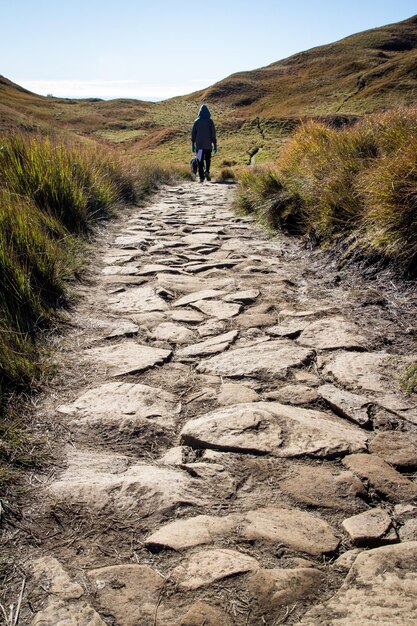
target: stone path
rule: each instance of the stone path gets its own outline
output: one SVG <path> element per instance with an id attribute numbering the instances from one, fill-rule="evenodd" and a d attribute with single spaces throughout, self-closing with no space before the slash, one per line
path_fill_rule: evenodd
<path id="1" fill-rule="evenodd" d="M 417 485 L 414 472 L 417 468 L 417 401 L 400 393 L 397 376 L 410 361 L 410 354 L 388 350 L 382 339 L 391 328 L 386 320 L 352 310 L 353 296 L 335 283 L 316 283 L 309 274 L 308 255 L 298 243 L 281 236 L 271 240 L 247 218 L 238 217 L 230 210 L 231 186 L 189 184 L 164 188 L 151 205 L 132 213 L 108 230 L 108 243 L 102 245 L 92 278 L 71 318 L 75 329 L 62 349 L 68 368 L 45 408 L 62 457 L 54 471 L 39 477 L 35 503 L 27 513 L 36 517 L 32 542 L 23 559 L 28 577 L 21 618 L 34 626 L 229 626 L 290 624 L 319 625 L 417 624 Z"/>

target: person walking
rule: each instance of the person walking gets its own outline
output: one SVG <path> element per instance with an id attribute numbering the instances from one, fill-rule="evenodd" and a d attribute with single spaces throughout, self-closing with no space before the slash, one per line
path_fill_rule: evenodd
<path id="1" fill-rule="evenodd" d="M 192 151 L 197 153 L 198 163 L 198 170 L 200 182 L 204 182 L 205 177 L 207 181 L 211 181 L 210 170 L 212 150 L 217 154 L 217 146 L 216 129 L 209 110 L 207 106 L 203 104 L 200 109 L 197 118 L 194 122 L 191 133 Z"/>

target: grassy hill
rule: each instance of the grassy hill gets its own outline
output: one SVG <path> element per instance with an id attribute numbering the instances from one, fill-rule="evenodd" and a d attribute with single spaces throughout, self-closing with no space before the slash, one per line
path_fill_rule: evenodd
<path id="1" fill-rule="evenodd" d="M 275 157 L 283 141 L 302 118 L 331 118 L 337 126 L 363 114 L 416 103 L 417 95 L 417 15 L 408 20 L 356 34 L 331 44 L 311 49 L 254 71 L 237 73 L 202 91 L 156 103 L 122 99 L 112 101 L 64 99 L 38 96 L 0 77 L 0 130 L 16 126 L 49 132 L 74 133 L 90 140 L 117 145 L 120 150 L 140 161 L 151 159 L 186 163 L 190 157 L 189 131 L 202 100 L 208 103 L 218 127 L 220 151 L 216 164 L 246 164 L 256 152 L 256 162 L 268 161 Z"/>

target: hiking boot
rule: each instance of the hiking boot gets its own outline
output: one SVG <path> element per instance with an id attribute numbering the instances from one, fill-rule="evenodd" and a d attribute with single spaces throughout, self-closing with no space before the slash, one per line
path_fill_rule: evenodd
<path id="1" fill-rule="evenodd" d="M 206 174 L 206 179 L 207 181 L 211 181 L 211 177 L 208 171 Z"/>
<path id="2" fill-rule="evenodd" d="M 199 182 L 202 183 L 204 182 L 204 178 L 202 179 L 200 178 Z"/>

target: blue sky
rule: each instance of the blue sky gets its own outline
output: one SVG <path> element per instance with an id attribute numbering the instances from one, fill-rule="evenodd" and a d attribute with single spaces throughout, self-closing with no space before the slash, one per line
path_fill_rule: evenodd
<path id="1" fill-rule="evenodd" d="M 209 85 L 237 71 L 261 67 L 297 52 L 336 40 L 359 31 L 406 19 L 417 13 L 417 1 L 351 0 L 325 0 L 316 2 L 304 0 L 207 0 L 203 2 L 187 2 L 171 0 L 0 0 L 0 74 L 38 93 L 72 97 L 131 97 L 149 99 L 160 99 L 191 92 Z"/>

